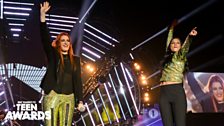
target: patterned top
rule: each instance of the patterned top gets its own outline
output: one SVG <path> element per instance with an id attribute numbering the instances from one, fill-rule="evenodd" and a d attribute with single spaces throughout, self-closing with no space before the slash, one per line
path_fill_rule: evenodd
<path id="1" fill-rule="evenodd" d="M 172 57 L 172 60 L 164 65 L 162 72 L 162 77 L 160 78 L 160 82 L 175 82 L 182 83 L 183 81 L 183 73 L 185 69 L 185 64 L 187 60 L 186 56 L 189 50 L 190 44 L 193 38 L 188 35 L 185 40 L 185 41 L 180 50 L 180 51 L 174 53 Z M 166 48 L 166 52 L 168 51 L 169 45 L 173 36 L 173 27 L 171 27 L 168 34 Z"/>

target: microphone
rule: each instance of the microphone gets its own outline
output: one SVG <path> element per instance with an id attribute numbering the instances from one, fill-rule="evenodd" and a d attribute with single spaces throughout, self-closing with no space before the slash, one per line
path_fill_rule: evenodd
<path id="1" fill-rule="evenodd" d="M 77 108 L 80 112 L 84 112 L 86 110 L 85 106 L 81 103 L 80 102 Z"/>

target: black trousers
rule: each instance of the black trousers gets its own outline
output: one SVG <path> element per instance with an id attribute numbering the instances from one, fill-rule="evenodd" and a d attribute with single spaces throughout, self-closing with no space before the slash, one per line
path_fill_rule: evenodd
<path id="1" fill-rule="evenodd" d="M 161 86 L 160 93 L 160 101 L 159 103 L 162 120 L 164 126 L 186 126 L 186 115 L 187 107 L 186 96 L 183 88 L 183 84 L 174 84 L 170 85 L 167 85 Z"/>

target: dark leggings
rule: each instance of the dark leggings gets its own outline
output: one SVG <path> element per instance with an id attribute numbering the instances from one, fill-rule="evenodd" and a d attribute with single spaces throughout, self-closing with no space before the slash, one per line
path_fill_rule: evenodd
<path id="1" fill-rule="evenodd" d="M 165 126 L 186 126 L 186 110 L 187 108 L 186 97 L 182 84 L 171 84 L 173 85 L 169 85 L 161 86 L 160 95 L 160 108 L 163 124 Z"/>

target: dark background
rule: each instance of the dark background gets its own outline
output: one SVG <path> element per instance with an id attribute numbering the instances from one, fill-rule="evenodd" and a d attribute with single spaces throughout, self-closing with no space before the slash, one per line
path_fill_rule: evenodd
<path id="1" fill-rule="evenodd" d="M 129 61 L 130 59 L 129 53 L 132 53 L 135 58 L 135 60 L 141 64 L 146 75 L 150 75 L 158 70 L 160 61 L 162 59 L 165 52 L 165 46 L 167 34 L 167 31 L 159 35 L 133 51 L 130 49 L 159 32 L 170 24 L 175 19 L 180 19 L 194 10 L 202 6 L 207 6 L 177 25 L 174 35 L 180 37 L 183 41 L 192 28 L 196 26 L 199 34 L 195 38 L 191 46 L 190 51 L 199 49 L 204 46 L 206 47 L 188 57 L 190 71 L 207 72 L 224 72 L 223 33 L 223 5 L 221 0 L 171 0 L 167 1 L 161 0 L 152 1 L 142 0 L 137 1 L 123 0 L 98 0 L 89 13 L 86 22 L 101 30 L 120 41 L 121 42 L 109 50 L 105 56 L 116 56 L 120 60 Z M 39 25 L 39 4 L 43 1 L 34 0 L 35 6 L 26 23 L 24 33 L 24 38 L 17 41 L 8 38 L 2 39 L 1 44 L 2 56 L 1 63 L 7 63 L 14 62 L 32 65 L 37 67 L 41 67 L 46 65 L 44 52 L 40 44 Z M 76 16 L 78 17 L 84 1 L 82 0 L 49 0 L 52 7 L 49 13 L 55 13 L 68 16 Z M 1 22 L 1 33 L 3 37 L 9 30 L 4 23 L 6 22 Z M 155 76 L 149 80 L 151 86 L 158 83 L 159 76 Z M 25 2 L 29 2 L 29 0 L 19 0 Z M 96 63 L 100 66 L 100 60 Z"/>

